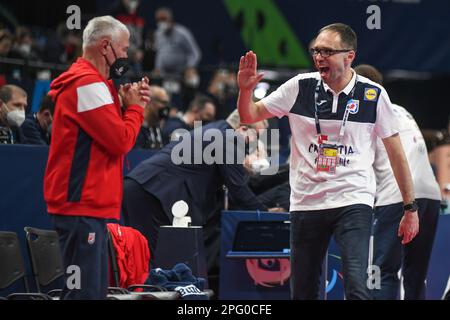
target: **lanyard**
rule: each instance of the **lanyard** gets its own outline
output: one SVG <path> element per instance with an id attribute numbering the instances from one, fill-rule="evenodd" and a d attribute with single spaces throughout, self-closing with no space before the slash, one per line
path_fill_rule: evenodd
<path id="1" fill-rule="evenodd" d="M 150 144 L 150 148 L 161 148 L 163 145 L 161 133 L 159 127 L 148 127 L 147 129 L 148 131 L 149 136 L 150 135 L 148 143 Z"/>
<path id="2" fill-rule="evenodd" d="M 357 81 L 357 77 L 355 80 L 355 84 L 352 89 L 349 95 L 349 99 L 347 103 L 343 118 L 340 129 L 338 141 L 337 140 L 338 144 L 343 138 L 347 121 L 349 116 L 350 111 L 348 107 L 349 103 L 353 100 L 354 92 L 356 88 Z M 317 84 L 315 90 L 315 120 L 316 130 L 318 135 L 321 135 L 320 120 L 319 122 L 318 111 L 318 106 L 317 102 L 320 89 L 322 83 L 322 79 L 320 79 Z"/>

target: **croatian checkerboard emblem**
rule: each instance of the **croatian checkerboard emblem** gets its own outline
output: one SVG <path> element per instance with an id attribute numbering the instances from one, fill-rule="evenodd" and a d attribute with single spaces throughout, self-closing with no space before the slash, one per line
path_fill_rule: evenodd
<path id="1" fill-rule="evenodd" d="M 89 244 L 93 245 L 91 244 L 95 243 L 95 233 L 93 232 L 94 233 L 89 233 L 88 238 L 88 244 Z"/>
<path id="2" fill-rule="evenodd" d="M 356 114 L 358 112 L 359 108 L 359 100 L 357 100 L 351 99 L 347 104 L 347 108 L 351 114 Z"/>

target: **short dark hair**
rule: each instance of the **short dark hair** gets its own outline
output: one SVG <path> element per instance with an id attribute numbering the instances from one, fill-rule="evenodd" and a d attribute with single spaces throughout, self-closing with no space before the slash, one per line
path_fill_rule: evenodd
<path id="1" fill-rule="evenodd" d="M 55 104 L 50 96 L 46 95 L 44 95 L 41 100 L 40 109 L 39 107 L 39 112 L 42 112 L 48 109 L 53 116 L 54 112 Z"/>
<path id="2" fill-rule="evenodd" d="M 318 35 L 324 31 L 330 31 L 335 32 L 339 34 L 341 39 L 341 42 L 347 46 L 347 48 L 350 48 L 355 51 L 357 50 L 357 36 L 353 29 L 349 26 L 345 24 L 341 23 L 334 23 L 329 25 L 328 25 L 320 29 L 317 35 Z"/>
<path id="3" fill-rule="evenodd" d="M 370 65 L 365 64 L 361 64 L 357 66 L 354 69 L 357 74 L 367 78 L 372 81 L 382 85 L 383 81 L 383 77 L 381 73 L 374 67 Z"/>
<path id="4" fill-rule="evenodd" d="M 161 12 L 163 12 L 167 14 L 170 18 L 172 20 L 174 20 L 174 17 L 172 9 L 168 7 L 160 7 L 155 11 L 155 15 L 156 15 Z"/>
<path id="5" fill-rule="evenodd" d="M 206 96 L 202 95 L 199 95 L 195 97 L 195 98 L 190 104 L 188 108 L 188 111 L 192 111 L 196 108 L 198 108 L 199 111 L 203 111 L 204 110 L 207 103 L 210 103 L 216 107 L 214 101 L 210 98 Z"/>
<path id="6" fill-rule="evenodd" d="M 27 95 L 27 93 L 21 88 L 15 85 L 4 85 L 4 86 L 0 88 L 0 100 L 1 100 L 5 103 L 9 102 L 11 99 L 14 92 L 16 92 L 21 95 L 26 97 Z"/>

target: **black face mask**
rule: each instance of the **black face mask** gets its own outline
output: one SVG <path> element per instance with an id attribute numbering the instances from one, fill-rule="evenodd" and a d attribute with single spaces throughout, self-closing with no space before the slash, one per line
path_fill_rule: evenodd
<path id="1" fill-rule="evenodd" d="M 113 64 L 110 65 L 105 55 L 105 60 L 106 60 L 110 68 L 110 78 L 118 79 L 122 77 L 129 69 L 129 63 L 127 58 L 117 58 L 116 52 L 115 51 L 113 47 L 110 42 L 110 46 L 116 59 Z"/>

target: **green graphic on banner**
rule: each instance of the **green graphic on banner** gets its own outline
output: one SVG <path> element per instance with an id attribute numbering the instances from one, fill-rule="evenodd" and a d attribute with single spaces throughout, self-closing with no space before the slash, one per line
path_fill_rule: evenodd
<path id="1" fill-rule="evenodd" d="M 278 66 L 300 68 L 306 68 L 311 67 L 311 60 L 307 52 L 299 41 L 288 23 L 272 0 L 224 0 L 225 5 L 236 26 L 240 29 L 242 39 L 249 50 L 253 50 L 257 54 L 259 63 L 270 66 Z"/>

